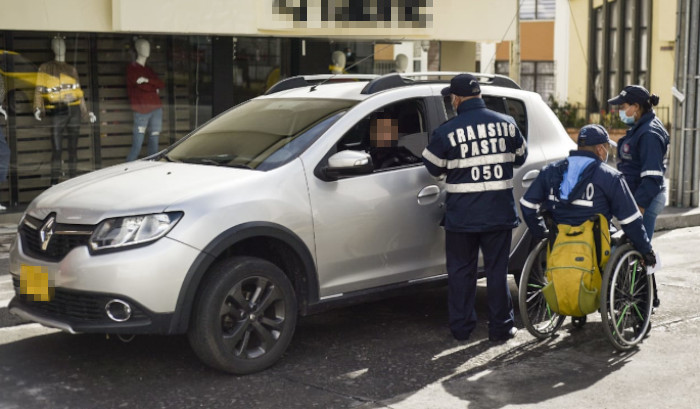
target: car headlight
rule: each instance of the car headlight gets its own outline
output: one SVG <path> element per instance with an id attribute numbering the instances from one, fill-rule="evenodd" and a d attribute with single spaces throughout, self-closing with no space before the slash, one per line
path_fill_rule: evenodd
<path id="1" fill-rule="evenodd" d="M 91 250 L 95 251 L 112 250 L 118 250 L 126 247 L 142 245 L 155 241 L 167 234 L 181 218 L 183 214 L 182 212 L 171 212 L 169 213 L 154 214 L 107 219 L 100 223 L 92 235 L 89 242 Z"/>

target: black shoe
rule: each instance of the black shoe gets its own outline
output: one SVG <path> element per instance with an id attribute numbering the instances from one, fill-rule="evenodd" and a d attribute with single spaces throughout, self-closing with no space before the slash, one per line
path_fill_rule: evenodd
<path id="1" fill-rule="evenodd" d="M 468 341 L 470 337 L 470 334 L 464 334 L 453 332 L 452 331 L 452 335 L 455 340 L 460 341 Z"/>
<path id="2" fill-rule="evenodd" d="M 503 342 L 508 340 L 514 338 L 518 331 L 518 329 L 514 327 L 510 328 L 506 333 L 499 335 L 489 335 L 489 341 L 494 342 Z"/>
<path id="3" fill-rule="evenodd" d="M 655 297 L 653 301 L 653 306 L 654 308 L 658 308 L 660 305 L 660 301 L 659 299 Z"/>

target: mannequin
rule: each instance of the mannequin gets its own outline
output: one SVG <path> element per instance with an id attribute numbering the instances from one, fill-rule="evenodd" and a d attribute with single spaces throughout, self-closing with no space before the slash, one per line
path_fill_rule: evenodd
<path id="1" fill-rule="evenodd" d="M 158 93 L 165 85 L 153 70 L 146 66 L 146 62 L 150 55 L 150 43 L 144 39 L 136 39 L 134 46 L 137 56 L 135 60 L 126 67 L 127 90 L 133 113 L 134 120 L 132 146 L 126 160 L 131 161 L 136 160 L 140 152 L 147 130 L 149 134 L 147 145 L 147 152 L 149 156 L 158 152 L 159 135 L 162 129 L 162 104 Z"/>
<path id="2" fill-rule="evenodd" d="M 343 74 L 347 72 L 344 70 L 346 62 L 346 54 L 342 51 L 334 51 L 331 57 L 332 61 L 332 65 L 329 66 L 329 69 L 332 74 Z"/>
<path id="3" fill-rule="evenodd" d="M 62 170 L 62 148 L 64 134 L 67 138 L 69 170 L 69 177 L 73 178 L 76 174 L 77 162 L 77 147 L 80 129 L 81 117 L 94 123 L 97 119 L 93 112 L 88 112 L 85 104 L 83 92 L 79 83 L 79 77 L 76 69 L 65 62 L 66 45 L 63 37 L 55 36 L 50 43 L 56 59 L 45 63 L 40 66 L 37 73 L 37 83 L 34 100 L 34 115 L 37 121 L 42 121 L 43 117 L 47 116 L 51 117 L 52 137 L 51 185 L 57 184 Z"/>
<path id="4" fill-rule="evenodd" d="M 395 67 L 394 72 L 403 73 L 405 73 L 408 65 L 408 57 L 404 54 L 398 54 L 395 58 Z"/>

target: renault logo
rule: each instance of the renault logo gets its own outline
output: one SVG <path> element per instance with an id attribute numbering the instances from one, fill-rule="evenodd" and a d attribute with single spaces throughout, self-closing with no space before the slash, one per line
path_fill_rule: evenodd
<path id="1" fill-rule="evenodd" d="M 41 242 L 41 247 L 42 251 L 46 251 L 52 237 L 54 233 L 54 229 L 55 217 L 51 215 L 39 230 L 39 235 Z"/>

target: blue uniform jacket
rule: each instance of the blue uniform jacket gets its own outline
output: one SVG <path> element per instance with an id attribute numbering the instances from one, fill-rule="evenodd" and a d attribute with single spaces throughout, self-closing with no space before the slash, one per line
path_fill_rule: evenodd
<path id="1" fill-rule="evenodd" d="M 422 155 L 425 166 L 432 175 L 439 176 L 446 174 L 446 210 L 444 223 L 446 230 L 457 232 L 478 232 L 511 229 L 519 224 L 512 192 L 514 163 L 522 165 L 526 156 L 526 145 L 521 133 L 512 117 L 487 109 L 482 98 L 474 98 L 459 104 L 457 116 L 447 121 L 434 131 L 427 146 Z"/>
<path id="2" fill-rule="evenodd" d="M 520 201 L 523 216 L 534 238 L 539 239 L 545 237 L 545 227 L 541 217 L 537 214 L 540 207 L 551 212 L 556 224 L 579 225 L 596 214 L 601 213 L 610 221 L 613 215 L 618 219 L 624 231 L 637 250 L 644 254 L 651 252 L 651 245 L 643 225 L 642 218 L 631 192 L 621 173 L 603 163 L 593 152 L 581 151 L 572 151 L 567 159 L 545 166 Z"/>
<path id="3" fill-rule="evenodd" d="M 666 170 L 664 160 L 669 144 L 669 135 L 653 111 L 649 111 L 645 114 L 628 130 L 626 134 L 618 143 L 618 157 L 621 161 L 618 165 L 618 169 L 622 172 L 633 194 L 638 205 L 643 208 L 647 208 L 651 203 L 654 197 L 661 191 L 663 184 L 663 177 Z"/>

